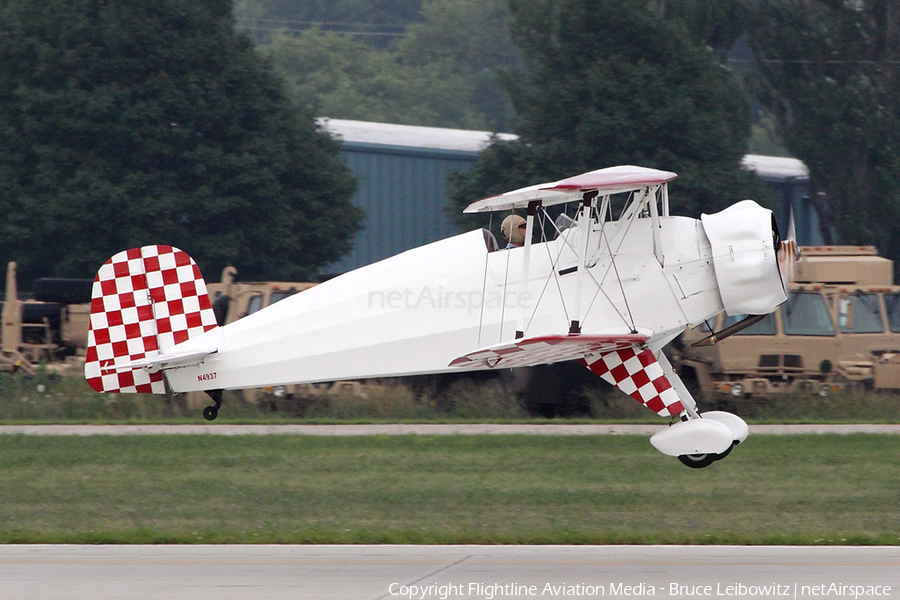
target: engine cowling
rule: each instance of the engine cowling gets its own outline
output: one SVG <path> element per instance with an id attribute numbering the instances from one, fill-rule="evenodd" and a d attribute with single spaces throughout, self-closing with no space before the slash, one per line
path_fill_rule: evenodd
<path id="1" fill-rule="evenodd" d="M 776 244 L 777 232 L 772 211 L 764 208 L 752 200 L 744 200 L 717 213 L 700 217 L 711 246 L 716 277 L 725 312 L 730 315 L 758 315 L 770 313 L 787 299 L 786 290 L 779 268 Z"/>

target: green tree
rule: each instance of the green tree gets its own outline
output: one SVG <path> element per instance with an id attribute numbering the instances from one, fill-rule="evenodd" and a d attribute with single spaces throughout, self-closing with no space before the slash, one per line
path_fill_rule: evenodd
<path id="1" fill-rule="evenodd" d="M 760 99 L 777 120 L 781 136 L 791 154 L 804 161 L 809 168 L 812 199 L 820 215 L 825 239 L 830 243 L 875 244 L 884 256 L 900 261 L 900 138 L 900 6 L 892 0 L 761 0 L 753 6 L 749 33 L 762 78 L 757 90 Z"/>
<path id="2" fill-rule="evenodd" d="M 19 261 L 23 281 L 38 276 L 90 276 L 114 251 L 149 243 L 175 244 L 192 254 L 208 275 L 216 278 L 221 267 L 233 263 L 245 278 L 302 278 L 341 256 L 361 215 L 348 201 L 356 185 L 339 155 L 339 145 L 316 127 L 311 114 L 294 109 L 272 67 L 257 55 L 247 37 L 235 33 L 228 0 L 164 0 L 127 3 L 89 0 L 0 0 L 0 255 Z"/>
<path id="3" fill-rule="evenodd" d="M 666 15 L 660 6 L 649 10 L 647 0 L 510 0 L 512 37 L 524 56 L 524 69 L 507 72 L 503 80 L 519 119 L 519 141 L 494 143 L 485 151 L 475 168 L 458 182 L 453 211 L 481 196 L 616 164 L 633 164 L 675 171 L 680 175 L 672 194 L 673 209 L 690 214 L 714 211 L 760 190 L 754 178 L 739 168 L 749 136 L 748 111 L 743 96 L 712 50 L 701 40 L 693 42 L 683 21 Z"/>
<path id="4" fill-rule="evenodd" d="M 506 10 L 501 0 L 432 0 L 424 3 L 420 20 L 407 26 L 405 36 L 388 49 L 372 45 L 370 37 L 345 35 L 321 26 L 309 27 L 298 32 L 282 32 L 271 37 L 271 43 L 259 46 L 262 52 L 271 56 L 277 69 L 290 83 L 293 96 L 297 102 L 314 106 L 321 116 L 407 124 L 472 129 L 505 130 L 511 123 L 511 106 L 495 78 L 496 69 L 503 65 L 514 64 L 517 58 L 506 31 Z"/>
<path id="5" fill-rule="evenodd" d="M 296 34 L 281 34 L 274 36 L 271 44 L 261 47 L 263 53 L 270 55 L 276 67 L 288 82 L 295 102 L 306 105 L 317 114 L 328 117 L 416 125 L 470 128 L 485 128 L 486 120 L 469 101 L 474 89 L 468 80 L 459 73 L 446 73 L 443 78 L 428 65 L 423 67 L 404 65 L 396 53 L 378 49 L 343 35 L 312 28 Z"/>
<path id="6" fill-rule="evenodd" d="M 397 44 L 397 52 L 402 63 L 415 68 L 416 76 L 431 83 L 450 82 L 458 91 L 446 86 L 439 93 L 452 98 L 454 104 L 463 104 L 482 117 L 478 128 L 496 131 L 509 131 L 512 126 L 513 112 L 511 104 L 496 76 L 499 69 L 514 67 L 521 62 L 518 50 L 512 42 L 508 29 L 508 9 L 504 0 L 423 0 L 421 19 L 407 27 L 406 35 Z"/>

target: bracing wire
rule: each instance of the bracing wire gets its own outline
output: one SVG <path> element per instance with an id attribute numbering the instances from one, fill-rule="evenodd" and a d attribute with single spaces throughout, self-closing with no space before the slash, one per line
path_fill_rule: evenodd
<path id="1" fill-rule="evenodd" d="M 483 277 L 481 296 L 482 299 L 481 308 L 479 315 L 479 321 L 476 347 L 481 348 L 481 337 L 483 328 L 484 316 L 484 312 L 486 303 L 484 300 L 486 296 L 486 284 L 489 267 L 489 261 L 491 252 L 488 250 L 485 255 L 485 259 Z M 489 216 L 489 223 L 488 232 L 492 233 L 493 212 L 491 212 Z"/>

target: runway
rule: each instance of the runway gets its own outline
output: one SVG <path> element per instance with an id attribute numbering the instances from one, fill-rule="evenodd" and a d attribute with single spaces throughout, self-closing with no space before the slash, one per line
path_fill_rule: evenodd
<path id="1" fill-rule="evenodd" d="M 53 546 L 0 546 L 0 596 L 5 600 L 103 600 L 122 599 L 184 600 L 312 599 L 319 600 L 448 599 L 645 597 L 666 598 L 900 598 L 900 547 L 779 547 L 665 546 Z"/>

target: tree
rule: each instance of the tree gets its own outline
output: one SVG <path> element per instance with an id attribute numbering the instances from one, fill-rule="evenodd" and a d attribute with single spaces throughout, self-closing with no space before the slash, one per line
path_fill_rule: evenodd
<path id="1" fill-rule="evenodd" d="M 473 85 L 460 73 L 447 73 L 442 77 L 430 70 L 431 64 L 424 67 L 404 65 L 396 53 L 374 48 L 346 36 L 311 28 L 297 34 L 277 34 L 271 43 L 260 50 L 271 57 L 276 67 L 288 82 L 294 101 L 308 105 L 310 110 L 327 117 L 417 125 L 468 128 L 485 128 L 488 120 L 472 105 L 471 98 L 474 94 Z"/>
<path id="2" fill-rule="evenodd" d="M 277 69 L 290 83 L 293 96 L 298 102 L 314 105 L 322 116 L 419 125 L 471 129 L 505 130 L 511 123 L 511 108 L 494 76 L 497 66 L 516 63 L 517 58 L 506 33 L 506 11 L 501 0 L 431 0 L 423 4 L 421 20 L 408 25 L 404 36 L 388 49 L 372 44 L 371 37 L 335 32 L 323 25 L 307 27 L 301 31 L 281 32 L 271 36 L 271 43 L 259 46 L 262 52 L 271 56 Z"/>
<path id="3" fill-rule="evenodd" d="M 0 254 L 18 261 L 23 281 L 38 276 L 88 277 L 115 251 L 150 243 L 175 244 L 193 255 L 207 275 L 217 276 L 222 267 L 233 263 L 244 278 L 302 278 L 341 256 L 361 216 L 348 200 L 356 185 L 339 155 L 339 145 L 316 127 L 311 114 L 293 107 L 271 65 L 257 55 L 247 37 L 235 33 L 228 0 L 164 0 L 129 3 L 88 0 L 0 0 L 0 214 Z"/>
<path id="4" fill-rule="evenodd" d="M 497 131 L 509 131 L 512 125 L 513 113 L 509 100 L 496 78 L 498 69 L 515 67 L 522 61 L 517 49 L 513 44 L 508 31 L 508 10 L 504 0 L 423 0 L 421 20 L 408 25 L 406 35 L 397 43 L 397 53 L 403 64 L 417 68 L 417 75 L 430 83 L 449 82 L 461 86 L 461 103 L 485 118 L 481 128 Z M 449 94 L 453 91 L 445 88 L 442 93 Z"/>
<path id="5" fill-rule="evenodd" d="M 599 3 L 588 0 L 510 0 L 512 37 L 524 56 L 524 70 L 507 72 L 503 80 L 520 120 L 518 142 L 494 142 L 471 172 L 461 178 L 454 196 L 457 207 L 489 194 L 616 164 L 635 164 L 679 172 L 672 196 L 673 209 L 692 214 L 717 210 L 760 189 L 755 179 L 740 168 L 749 134 L 749 115 L 743 96 L 712 50 L 702 40 L 692 41 L 683 22 L 667 17 L 660 7 L 650 11 L 646 0 L 608 0 Z"/>
<path id="6" fill-rule="evenodd" d="M 896 261 L 900 258 L 900 128 L 900 6 L 891 0 L 761 0 L 754 8 L 748 31 L 762 77 L 757 88 L 760 100 L 777 119 L 781 136 L 791 153 L 805 162 L 810 171 L 811 198 L 820 216 L 827 243 L 875 244 L 884 255 Z"/>

